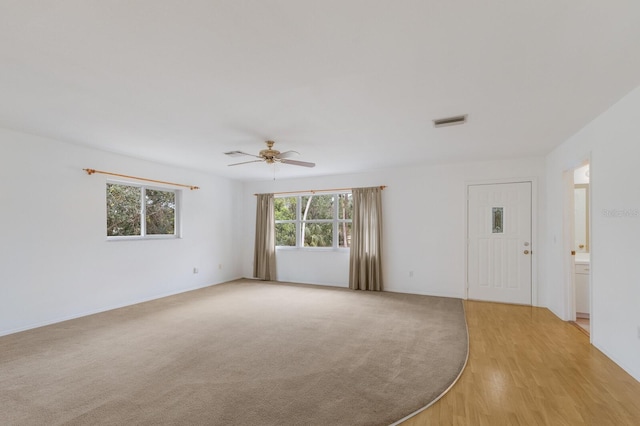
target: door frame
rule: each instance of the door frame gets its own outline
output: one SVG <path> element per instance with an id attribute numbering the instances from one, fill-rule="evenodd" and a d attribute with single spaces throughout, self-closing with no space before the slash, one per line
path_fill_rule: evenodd
<path id="1" fill-rule="evenodd" d="M 574 175 L 575 169 L 581 166 L 577 166 L 563 171 L 561 183 L 562 185 L 562 203 L 563 207 L 562 236 L 563 277 L 565 297 L 565 307 L 568 317 L 568 321 L 576 321 L 575 298 L 576 291 L 575 276 L 575 256 L 571 254 L 575 244 L 575 235 L 574 231 L 575 225 L 575 209 L 574 190 L 575 186 Z"/>
<path id="2" fill-rule="evenodd" d="M 531 306 L 537 307 L 541 306 L 538 300 L 538 246 L 537 242 L 538 238 L 538 181 L 537 177 L 524 177 L 522 178 L 513 178 L 493 179 L 465 181 L 465 224 L 464 247 L 465 270 L 464 299 L 468 301 L 469 285 L 469 261 L 468 257 L 469 235 L 469 187 L 479 185 L 507 184 L 512 183 L 531 183 L 531 286 Z"/>

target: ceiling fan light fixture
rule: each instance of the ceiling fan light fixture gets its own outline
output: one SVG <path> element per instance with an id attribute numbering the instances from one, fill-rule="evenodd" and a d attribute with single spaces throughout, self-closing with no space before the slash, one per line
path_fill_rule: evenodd
<path id="1" fill-rule="evenodd" d="M 275 142 L 270 140 L 265 142 L 268 148 L 262 150 L 256 155 L 246 153 L 238 150 L 226 152 L 223 154 L 233 157 L 242 156 L 246 156 L 258 158 L 257 160 L 246 161 L 238 163 L 229 164 L 228 166 L 234 166 L 251 163 L 262 162 L 269 164 L 281 163 L 305 167 L 315 167 L 315 163 L 295 160 L 290 160 L 289 157 L 299 155 L 299 152 L 293 150 L 282 152 L 273 148 Z"/>
<path id="2" fill-rule="evenodd" d="M 433 119 L 434 126 L 436 128 L 463 124 L 467 122 L 467 116 L 469 115 L 466 114 L 438 119 Z"/>

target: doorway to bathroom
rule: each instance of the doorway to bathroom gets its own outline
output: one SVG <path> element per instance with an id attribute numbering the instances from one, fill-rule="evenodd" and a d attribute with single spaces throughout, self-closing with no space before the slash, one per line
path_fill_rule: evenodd
<path id="1" fill-rule="evenodd" d="M 573 186 L 572 190 L 573 200 L 573 206 L 572 247 L 571 251 L 573 262 L 573 317 L 574 323 L 589 335 L 591 330 L 591 290 L 590 285 L 591 269 L 590 200 L 590 165 L 586 163 L 573 171 Z"/>

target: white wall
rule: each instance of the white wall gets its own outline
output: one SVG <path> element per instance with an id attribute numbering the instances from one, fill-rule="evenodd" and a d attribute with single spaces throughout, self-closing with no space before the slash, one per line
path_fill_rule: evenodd
<path id="1" fill-rule="evenodd" d="M 640 156 L 640 86 L 547 156 L 547 238 L 549 242 L 546 274 L 549 292 L 549 308 L 564 320 L 570 319 L 570 301 L 571 293 L 565 279 L 567 263 L 562 261 L 567 254 L 563 242 L 563 206 L 562 177 L 563 171 L 576 167 L 584 160 L 591 158 L 590 176 L 591 192 L 591 268 L 592 288 L 591 335 L 592 343 L 640 381 L 640 270 L 637 265 L 640 254 L 640 183 L 636 177 Z M 620 215 L 612 217 L 607 212 L 618 211 Z"/>
<path id="2" fill-rule="evenodd" d="M 230 280 L 242 276 L 238 253 L 240 249 L 236 237 L 241 232 L 236 217 L 241 208 L 241 184 L 209 175 L 161 165 L 12 131 L 0 130 L 0 221 L 2 225 L 0 252 L 0 335 Z M 171 240 L 106 241 L 105 175 L 88 176 L 81 168 L 90 168 L 201 186 L 199 191 L 183 190 L 183 238 Z M 199 274 L 192 274 L 193 266 L 199 267 Z"/>
<path id="3" fill-rule="evenodd" d="M 385 289 L 390 291 L 464 298 L 465 292 L 466 209 L 466 183 L 487 180 L 536 177 L 543 188 L 544 158 L 529 159 L 434 166 L 420 166 L 380 170 L 368 173 L 305 179 L 245 183 L 244 187 L 243 272 L 246 277 L 252 277 L 252 270 L 255 218 L 255 193 L 385 185 L 389 186 L 383 191 L 384 236 L 383 247 Z M 348 252 L 315 252 L 311 250 L 278 250 L 277 255 L 277 275 L 279 280 L 344 286 L 348 286 Z M 540 289 L 537 304 L 544 300 L 544 289 Z M 539 212 L 544 204 L 539 202 Z M 408 276 L 413 270 L 413 277 Z"/>

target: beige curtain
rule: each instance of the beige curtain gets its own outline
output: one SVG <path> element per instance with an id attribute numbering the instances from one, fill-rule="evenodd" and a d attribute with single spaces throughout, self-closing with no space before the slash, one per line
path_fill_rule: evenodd
<path id="1" fill-rule="evenodd" d="M 382 217 L 381 188 L 376 186 L 371 188 L 357 188 L 352 190 L 353 202 L 353 209 L 352 240 L 350 250 L 350 272 L 349 285 L 351 289 L 379 291 L 383 290 L 381 257 Z"/>
<path id="2" fill-rule="evenodd" d="M 274 205 L 274 198 L 273 194 L 257 194 L 256 224 L 255 242 L 254 259 L 254 277 L 264 280 L 276 280 L 275 264 L 275 228 Z"/>

